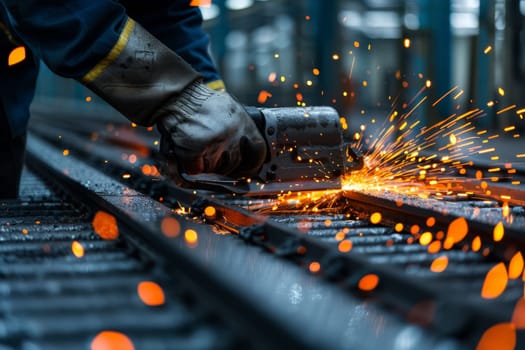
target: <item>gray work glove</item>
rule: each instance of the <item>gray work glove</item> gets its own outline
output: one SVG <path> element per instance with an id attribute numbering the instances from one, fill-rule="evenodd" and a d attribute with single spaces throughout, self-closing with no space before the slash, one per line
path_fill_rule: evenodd
<path id="1" fill-rule="evenodd" d="M 201 76 L 186 62 L 133 20 L 129 18 L 123 30 L 119 41 L 107 56 L 81 79 L 82 83 L 90 88 L 132 121 L 140 125 L 148 126 L 157 124 L 161 134 L 161 151 L 167 160 L 167 174 L 177 182 L 182 182 L 181 173 L 193 174 L 202 172 L 219 174 L 237 178 L 256 175 L 266 156 L 266 144 L 254 123 L 241 106 L 228 94 L 211 90 L 201 83 Z"/>
<path id="2" fill-rule="evenodd" d="M 157 113 L 157 125 L 161 135 L 161 151 L 167 159 L 171 175 L 176 179 L 178 173 L 196 174 L 201 173 L 215 173 L 235 178 L 248 177 L 255 175 L 264 162 L 266 155 L 266 144 L 250 116 L 246 112 L 242 106 L 227 93 L 212 90 L 202 83 L 196 81 L 188 86 L 183 92 L 172 101 L 161 107 Z"/>

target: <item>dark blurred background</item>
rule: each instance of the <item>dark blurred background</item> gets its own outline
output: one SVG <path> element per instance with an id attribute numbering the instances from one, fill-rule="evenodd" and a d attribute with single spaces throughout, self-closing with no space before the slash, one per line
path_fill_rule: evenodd
<path id="1" fill-rule="evenodd" d="M 487 115 L 477 121 L 478 126 L 495 130 L 504 126 L 510 118 L 522 118 L 518 112 L 524 100 L 523 77 L 525 66 L 523 55 L 523 27 L 525 8 L 525 0 L 229 0 L 213 0 L 211 6 L 202 7 L 205 28 L 211 39 L 211 50 L 229 90 L 245 104 L 265 106 L 332 105 L 349 120 L 351 127 L 358 126 L 362 116 L 384 118 L 394 103 L 398 106 L 409 106 L 422 87 L 429 87 L 424 91 L 431 103 L 454 87 L 448 97 L 434 107 L 429 103 L 419 110 L 419 118 L 427 125 L 454 112 L 477 108 L 483 108 Z M 103 102 L 87 90 L 74 82 L 57 78 L 44 67 L 42 71 L 35 103 L 71 103 L 85 106 L 87 96 L 95 105 Z M 518 105 L 512 112 L 498 115 L 497 111 L 512 104 Z M 523 130 L 522 123 L 516 130 Z"/>

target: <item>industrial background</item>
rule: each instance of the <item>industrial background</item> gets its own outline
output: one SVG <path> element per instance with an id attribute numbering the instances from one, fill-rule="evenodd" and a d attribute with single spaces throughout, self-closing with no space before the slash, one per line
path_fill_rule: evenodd
<path id="1" fill-rule="evenodd" d="M 485 108 L 488 102 L 496 100 L 502 105 L 523 101 L 522 81 L 525 64 L 523 56 L 523 22 L 525 3 L 518 0 L 458 0 L 450 1 L 414 0 L 328 1 L 304 0 L 291 2 L 274 0 L 214 0 L 210 6 L 203 6 L 204 26 L 211 39 L 211 51 L 230 92 L 246 105 L 293 106 L 297 101 L 297 92 L 301 93 L 301 100 L 310 105 L 332 105 L 345 114 L 359 113 L 361 109 L 389 109 L 388 97 L 400 95 L 409 100 L 420 88 L 421 76 L 432 81 L 432 93 L 436 99 L 455 85 L 465 91 L 458 102 L 465 109 L 474 106 Z M 73 82 L 57 78 L 47 70 L 42 70 L 36 102 L 44 98 L 73 100 L 82 103 L 91 93 Z M 448 113 L 453 106 L 445 103 L 438 110 L 425 113 L 424 117 L 435 118 Z M 496 127 L 498 123 L 494 110 L 486 109 L 490 116 L 482 120 L 486 127 Z M 268 91 L 273 97 L 258 99 L 260 91 Z M 505 96 L 498 94 L 498 87 L 505 88 Z M 409 88 L 403 88 L 403 82 L 409 83 Z"/>

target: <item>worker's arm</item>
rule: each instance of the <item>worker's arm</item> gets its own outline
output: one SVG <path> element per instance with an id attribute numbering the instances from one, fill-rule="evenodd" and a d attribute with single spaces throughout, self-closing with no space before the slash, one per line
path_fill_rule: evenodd
<path id="1" fill-rule="evenodd" d="M 246 112 L 229 94 L 213 91 L 202 84 L 202 76 L 180 57 L 125 14 L 124 9 L 112 1 L 70 0 L 65 2 L 53 0 L 41 1 L 4 0 L 8 5 L 14 28 L 20 36 L 51 69 L 61 75 L 74 78 L 86 85 L 131 120 L 140 125 L 151 125 L 157 123 L 163 139 L 161 151 L 179 167 L 178 171 L 191 173 L 210 172 L 235 176 L 251 175 L 260 167 L 265 157 L 266 148 L 262 137 Z"/>
<path id="2" fill-rule="evenodd" d="M 152 34 L 169 48 L 174 51 L 187 62 L 196 70 L 203 75 L 203 79 L 205 83 L 213 88 L 225 88 L 209 53 L 209 39 L 202 27 L 203 18 L 199 7 L 195 6 L 190 6 L 191 0 L 157 0 L 148 2 L 143 0 L 120 0 L 119 2 L 125 6 L 127 14 L 143 26 L 146 30 Z M 185 33 L 182 35 L 174 35 L 174 33 Z"/>

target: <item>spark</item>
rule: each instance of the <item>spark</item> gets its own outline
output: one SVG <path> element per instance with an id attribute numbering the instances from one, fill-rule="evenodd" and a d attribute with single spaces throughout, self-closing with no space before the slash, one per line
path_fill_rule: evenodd
<path id="1" fill-rule="evenodd" d="M 319 262 L 314 261 L 309 264 L 309 268 L 310 272 L 315 273 L 319 272 L 321 268 Z"/>
<path id="2" fill-rule="evenodd" d="M 493 299 L 499 297 L 503 293 L 507 286 L 508 280 L 507 270 L 504 263 L 500 262 L 494 266 L 491 270 L 489 270 L 485 278 L 481 292 L 481 296 L 485 299 Z"/>
<path id="3" fill-rule="evenodd" d="M 105 350 L 109 349 L 130 350 L 134 350 L 135 348 L 130 338 L 124 334 L 116 331 L 102 331 L 95 336 L 91 342 L 90 346 L 90 350 Z"/>
<path id="4" fill-rule="evenodd" d="M 516 327 L 511 323 L 498 323 L 485 331 L 482 336 L 475 350 L 490 350 L 494 349 L 505 350 L 511 350 L 515 349 L 517 340 L 516 331 Z"/>
<path id="5" fill-rule="evenodd" d="M 432 264 L 431 262 L 430 270 L 433 272 L 438 273 L 442 272 L 447 268 L 448 264 L 448 257 L 446 256 L 440 256 L 433 260 Z"/>
<path id="6" fill-rule="evenodd" d="M 159 306 L 165 304 L 165 297 L 164 292 L 161 286 L 154 282 L 150 281 L 143 281 L 138 284 L 137 289 L 137 293 L 139 297 L 143 303 L 149 306 Z"/>
<path id="7" fill-rule="evenodd" d="M 516 108 L 517 107 L 514 103 L 513 105 L 508 106 L 502 109 L 497 111 L 496 114 L 499 115 L 504 113 L 508 111 Z"/>
<path id="8" fill-rule="evenodd" d="M 379 282 L 379 277 L 375 274 L 367 274 L 360 279 L 358 283 L 358 288 L 363 291 L 371 291 L 375 289 L 378 286 Z"/>
<path id="9" fill-rule="evenodd" d="M 114 240 L 118 238 L 119 234 L 116 218 L 112 215 L 106 212 L 102 211 L 98 211 L 95 215 L 92 223 L 94 231 L 104 240 Z"/>
<path id="10" fill-rule="evenodd" d="M 81 243 L 77 241 L 73 241 L 72 246 L 72 252 L 75 257 L 80 258 L 84 256 L 84 248 Z"/>
<path id="11" fill-rule="evenodd" d="M 180 234 L 181 228 L 179 221 L 173 217 L 166 217 L 162 219 L 161 224 L 161 230 L 164 235 L 171 238 L 176 237 Z"/>
<path id="12" fill-rule="evenodd" d="M 191 0 L 190 5 L 188 6 L 203 7 L 210 7 L 212 3 L 212 0 Z"/>
<path id="13" fill-rule="evenodd" d="M 190 247 L 194 247 L 197 245 L 198 241 L 198 235 L 196 231 L 192 229 L 187 229 L 184 234 L 184 237 L 186 242 Z"/>
<path id="14" fill-rule="evenodd" d="M 24 46 L 18 46 L 11 51 L 8 57 L 8 66 L 12 66 L 17 64 L 25 60 L 26 56 L 26 50 Z"/>
<path id="15" fill-rule="evenodd" d="M 257 100 L 260 104 L 262 104 L 266 103 L 268 99 L 272 97 L 272 94 L 269 92 L 265 90 L 261 90 L 259 94 Z"/>

